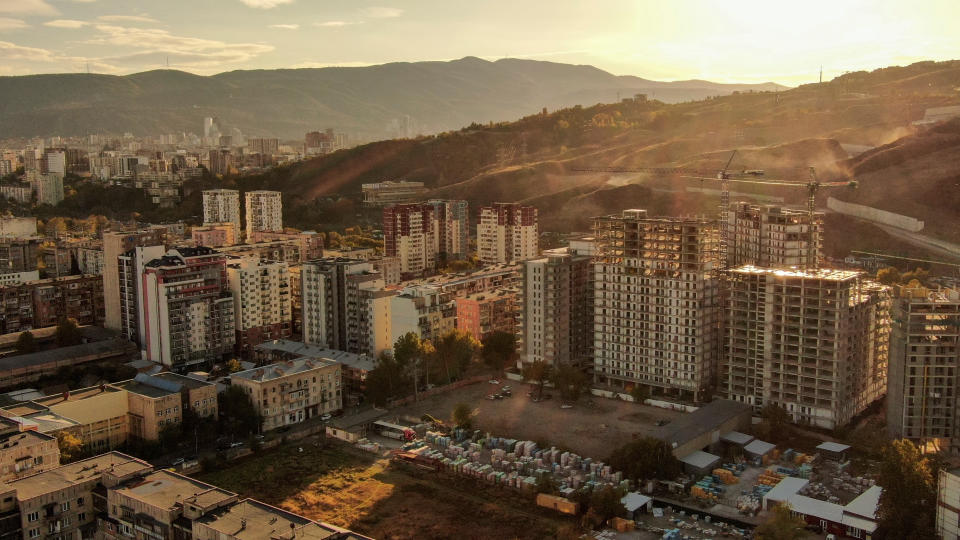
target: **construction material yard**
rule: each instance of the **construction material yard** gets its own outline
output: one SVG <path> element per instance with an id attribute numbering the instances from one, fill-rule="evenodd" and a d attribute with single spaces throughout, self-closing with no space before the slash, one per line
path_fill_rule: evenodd
<path id="1" fill-rule="evenodd" d="M 571 518 L 565 518 L 534 506 L 532 501 L 506 489 L 482 486 L 468 479 L 446 477 L 412 468 L 391 467 L 386 458 L 363 453 L 347 445 L 334 442 L 319 443 L 312 439 L 292 443 L 226 465 L 223 469 L 199 475 L 199 479 L 318 520 L 345 527 L 378 539 L 405 538 L 536 538 L 555 537 L 557 529 L 574 522 Z"/>
<path id="2" fill-rule="evenodd" d="M 475 409 L 474 424 L 484 431 L 509 436 L 513 438 L 539 441 L 541 447 L 557 446 L 597 459 L 605 459 L 613 449 L 638 436 L 652 435 L 658 423 L 666 423 L 678 417 L 682 412 L 623 401 L 585 396 L 570 408 L 561 408 L 561 402 L 556 398 L 535 403 L 526 393 L 536 391 L 534 386 L 504 379 L 499 384 L 479 383 L 434 396 L 407 406 L 390 410 L 390 416 L 419 418 L 425 413 L 448 422 L 457 403 L 466 403 Z M 512 397 L 490 400 L 487 396 L 498 393 L 504 385 L 513 386 Z M 556 394 L 549 389 L 544 389 L 545 394 Z"/>

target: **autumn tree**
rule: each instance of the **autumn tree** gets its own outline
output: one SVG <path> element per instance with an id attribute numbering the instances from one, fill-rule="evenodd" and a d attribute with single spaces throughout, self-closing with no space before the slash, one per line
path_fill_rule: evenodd
<path id="1" fill-rule="evenodd" d="M 444 376 L 448 385 L 454 378 L 459 378 L 465 373 L 476 353 L 480 348 L 480 343 L 470 334 L 462 330 L 452 329 L 433 342 L 433 366 L 440 376 Z"/>
<path id="2" fill-rule="evenodd" d="M 373 370 L 369 371 L 365 383 L 367 399 L 377 406 L 385 406 L 390 400 L 407 395 L 410 384 L 410 376 L 405 367 L 400 364 L 392 354 L 381 353 Z"/>
<path id="3" fill-rule="evenodd" d="M 627 512 L 621 500 L 621 494 L 612 486 L 607 485 L 601 488 L 595 489 L 591 494 L 589 502 L 589 507 L 583 518 L 583 524 L 591 528 L 598 528 L 605 524 L 608 520 L 614 517 L 622 516 Z"/>
<path id="4" fill-rule="evenodd" d="M 934 525 L 937 500 L 937 476 L 939 472 L 910 440 L 903 439 L 893 441 L 883 449 L 878 483 L 883 489 L 877 510 L 878 526 L 874 538 L 881 540 L 903 539 L 908 540 L 917 540 L 937 537 Z"/>
<path id="5" fill-rule="evenodd" d="M 461 402 L 455 406 L 452 412 L 452 419 L 455 425 L 461 428 L 470 429 L 472 426 L 474 411 L 469 404 Z"/>
<path id="6" fill-rule="evenodd" d="M 226 367 L 229 373 L 235 373 L 243 370 L 243 368 L 241 363 L 237 358 L 233 358 L 226 362 Z"/>
<path id="7" fill-rule="evenodd" d="M 496 331 L 491 333 L 486 337 L 482 341 L 481 357 L 485 364 L 498 374 L 502 373 L 505 368 L 515 363 L 517 358 L 517 336 L 513 333 L 501 331 Z"/>
<path id="8" fill-rule="evenodd" d="M 83 444 L 81 439 L 69 432 L 60 430 L 56 435 L 60 454 L 61 463 L 68 463 L 81 457 L 83 453 Z"/>
<path id="9" fill-rule="evenodd" d="M 25 331 L 20 334 L 15 345 L 16 354 L 28 354 L 37 352 L 38 348 L 38 345 L 34 336 L 30 331 Z"/>
<path id="10" fill-rule="evenodd" d="M 549 380 L 551 372 L 551 366 L 542 360 L 537 360 L 523 366 L 522 375 L 524 380 L 537 384 L 538 390 L 538 399 L 542 399 L 544 385 Z"/>
<path id="11" fill-rule="evenodd" d="M 58 347 L 63 347 L 77 345 L 82 342 L 82 335 L 75 319 L 63 317 L 59 321 L 55 331 L 55 339 Z"/>
<path id="12" fill-rule="evenodd" d="M 754 530 L 753 538 L 757 540 L 798 540 L 807 536 L 805 529 L 806 524 L 804 520 L 792 514 L 791 510 L 788 504 L 778 504 L 772 510 L 768 518 Z"/>
<path id="13" fill-rule="evenodd" d="M 876 277 L 879 282 L 886 285 L 891 285 L 900 283 L 901 279 L 901 275 L 898 269 L 894 267 L 887 267 L 877 271 Z"/>
<path id="14" fill-rule="evenodd" d="M 559 393 L 562 400 L 569 402 L 574 402 L 578 400 L 583 390 L 588 385 L 588 379 L 584 372 L 579 368 L 575 366 L 565 364 L 552 371 L 551 381 Z"/>
<path id="15" fill-rule="evenodd" d="M 607 461 L 614 469 L 622 471 L 625 476 L 632 480 L 673 479 L 682 472 L 682 465 L 673 454 L 672 450 L 664 441 L 651 437 L 645 437 L 632 440 L 614 451 Z"/>

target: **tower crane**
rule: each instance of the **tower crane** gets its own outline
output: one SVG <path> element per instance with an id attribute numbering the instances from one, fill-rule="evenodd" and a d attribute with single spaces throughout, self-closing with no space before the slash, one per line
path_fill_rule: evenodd
<path id="1" fill-rule="evenodd" d="M 767 178 L 764 170 L 754 169 L 745 169 L 734 173 L 728 169 L 738 151 L 734 150 L 723 168 L 718 171 L 702 169 L 678 167 L 674 168 L 650 167 L 583 167 L 573 168 L 573 172 L 628 173 L 646 173 L 655 175 L 694 179 L 719 181 L 721 185 L 721 200 L 719 205 L 721 242 L 721 265 L 726 266 L 727 262 L 729 210 L 730 199 L 729 182 L 807 188 L 807 208 L 812 228 L 816 205 L 816 195 L 821 188 L 839 187 L 843 186 L 854 188 L 858 187 L 858 182 L 852 179 L 848 180 L 823 182 L 818 180 L 814 166 L 808 167 L 809 180 L 798 180 Z M 811 233 L 806 260 L 808 265 L 816 267 L 816 242 Z"/>

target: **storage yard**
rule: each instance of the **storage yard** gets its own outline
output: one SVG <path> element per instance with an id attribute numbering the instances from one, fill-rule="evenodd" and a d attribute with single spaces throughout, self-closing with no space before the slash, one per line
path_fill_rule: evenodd
<path id="1" fill-rule="evenodd" d="M 527 392 L 536 391 L 532 386 L 504 379 L 499 386 L 485 382 L 464 387 L 455 391 L 433 396 L 425 400 L 391 411 L 391 416 L 420 418 L 426 413 L 445 421 L 449 420 L 453 409 L 459 403 L 464 402 L 474 407 L 476 414 L 474 423 L 485 431 L 562 447 L 583 455 L 601 459 L 606 458 L 613 449 L 631 440 L 636 435 L 650 435 L 656 430 L 658 422 L 668 422 L 683 414 L 682 412 L 615 400 L 584 396 L 571 408 L 563 410 L 557 397 L 537 403 L 527 396 Z M 503 385 L 513 385 L 513 395 L 500 400 L 489 400 L 486 396 L 498 392 Z M 544 389 L 544 395 L 551 394 L 550 389 Z"/>

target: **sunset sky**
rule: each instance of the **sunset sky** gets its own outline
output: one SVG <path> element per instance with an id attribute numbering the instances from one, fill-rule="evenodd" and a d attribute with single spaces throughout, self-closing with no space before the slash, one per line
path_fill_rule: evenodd
<path id="1" fill-rule="evenodd" d="M 776 82 L 791 85 L 815 81 L 822 64 L 825 80 L 847 71 L 906 64 L 921 60 L 943 60 L 960 57 L 960 0 L 902 1 L 806 1 L 802 2 L 683 0 L 507 1 L 422 0 L 369 3 L 361 1 L 295 0 L 0 0 L 0 75 L 86 71 L 121 74 L 169 67 L 204 74 L 243 69 L 371 65 L 399 61 L 448 60 L 470 55 L 493 60 L 504 56 L 593 65 L 613 73 L 662 80 L 700 78 L 723 82 Z"/>

